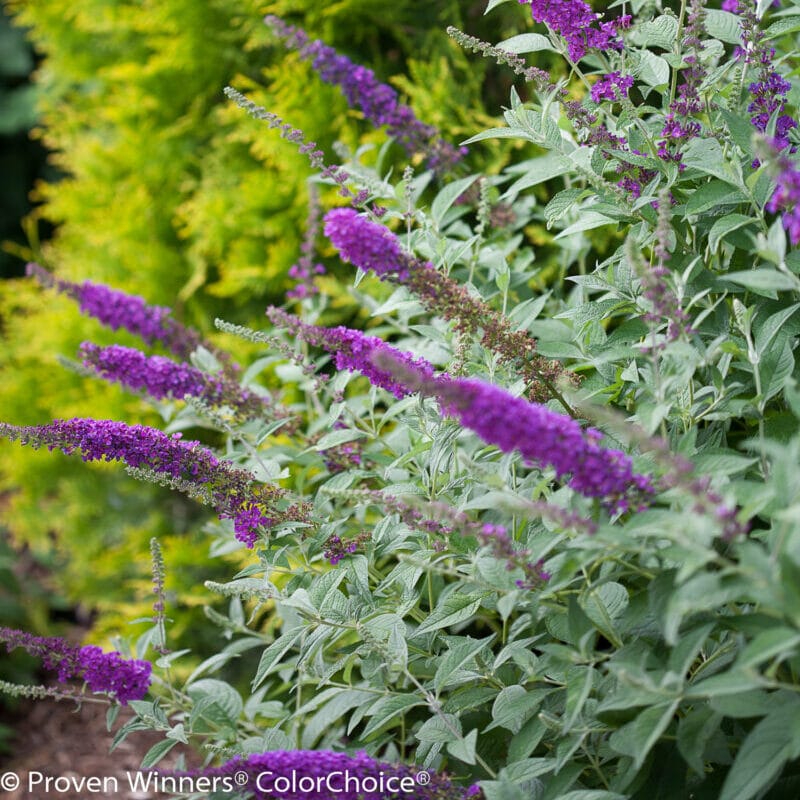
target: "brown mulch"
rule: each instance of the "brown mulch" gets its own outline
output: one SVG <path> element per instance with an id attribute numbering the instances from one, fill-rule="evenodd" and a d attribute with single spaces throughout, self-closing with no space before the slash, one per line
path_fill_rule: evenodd
<path id="1" fill-rule="evenodd" d="M 131 790 L 126 772 L 135 773 L 148 749 L 164 737 L 159 733 L 147 731 L 134 731 L 109 755 L 109 750 L 115 733 L 132 714 L 123 708 L 110 734 L 106 726 L 106 705 L 86 703 L 77 712 L 74 702 L 44 700 L 25 704 L 14 720 L 8 720 L 16 732 L 10 756 L 0 757 L 0 785 L 6 772 L 14 772 L 20 779 L 19 789 L 9 792 L 0 787 L 0 800 L 85 800 L 90 797 L 103 798 L 104 794 L 70 789 L 63 791 L 51 787 L 48 793 L 41 782 L 29 791 L 28 776 L 32 772 L 78 780 L 82 777 L 117 777 L 119 791 L 107 796 L 116 800 L 163 800 L 164 794 Z M 157 768 L 166 770 L 174 766 L 179 754 L 184 753 L 188 765 L 197 766 L 197 755 L 179 742 L 159 764 Z"/>

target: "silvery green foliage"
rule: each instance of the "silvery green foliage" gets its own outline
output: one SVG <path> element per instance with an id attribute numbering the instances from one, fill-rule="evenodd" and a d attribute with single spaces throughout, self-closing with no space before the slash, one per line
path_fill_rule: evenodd
<path id="1" fill-rule="evenodd" d="M 363 150 L 319 182 L 341 186 L 397 234 L 409 261 L 425 262 L 538 342 L 536 351 L 570 375 L 547 408 L 603 431 L 602 446 L 621 450 L 653 484 L 639 506 L 610 508 L 573 490 L 563 476 L 471 432 L 443 413 L 434 390 L 389 394 L 352 372 L 333 369 L 336 359 L 300 336 L 330 313 L 324 291 L 307 293 L 294 307 L 302 318 L 289 335 L 219 326 L 265 347 L 241 379 L 248 386 L 263 371 L 277 380 L 296 422 L 225 419 L 199 404 L 161 406 L 170 432 L 204 424 L 224 436 L 223 456 L 264 484 L 278 484 L 311 509 L 307 518 L 265 530 L 231 581 L 206 587 L 229 602 L 227 615 L 208 610 L 228 644 L 187 676 L 180 668 L 188 653 L 169 653 L 168 607 L 135 646 L 139 656 L 158 644 L 161 685 L 117 736 L 147 725 L 167 734 L 145 760 L 152 765 L 176 742 L 198 738 L 221 756 L 287 749 L 363 749 L 377 757 L 448 771 L 466 785 L 478 780 L 486 800 L 595 800 L 671 798 L 742 800 L 795 796 L 800 780 L 800 520 L 799 513 L 800 401 L 794 352 L 800 330 L 800 257 L 791 242 L 794 206 L 769 204 L 795 160 L 774 150 L 777 112 L 763 131 L 750 120 L 747 74 L 761 68 L 735 56 L 748 17 L 695 3 L 676 12 L 638 3 L 622 49 L 581 53 L 572 30 L 567 47 L 552 28 L 482 49 L 526 77 L 530 100 L 514 89 L 503 125 L 468 140 L 513 139 L 524 145 L 499 175 L 457 175 L 442 185 L 430 171 L 397 178 L 385 166 L 389 150 Z M 452 307 L 438 312 L 403 280 L 380 282 L 352 268 L 352 295 L 370 316 L 370 333 L 452 375 L 488 381 L 518 398 L 530 389 L 506 354 L 492 349 L 478 319 L 463 325 Z M 748 12 L 780 57 L 800 25 L 800 9 L 769 12 L 760 6 Z M 543 48 L 580 59 L 562 83 L 522 67 L 512 56 Z M 207 525 L 213 558 L 239 549 L 230 519 Z M 233 686 L 223 679 L 237 658 L 252 664 L 247 683 Z"/>

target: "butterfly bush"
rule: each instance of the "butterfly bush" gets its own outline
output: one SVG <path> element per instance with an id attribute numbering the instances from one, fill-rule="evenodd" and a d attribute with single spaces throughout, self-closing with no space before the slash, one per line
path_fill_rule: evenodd
<path id="1" fill-rule="evenodd" d="M 159 405 L 166 429 L 80 417 L 36 425 L 0 425 L 2 437 L 95 461 L 123 462 L 132 476 L 167 486 L 211 507 L 203 528 L 208 547 L 191 551 L 198 570 L 217 558 L 230 579 L 205 581 L 204 590 L 226 603 L 205 609 L 220 645 L 204 662 L 171 644 L 170 552 L 151 542 L 155 602 L 133 651 L 157 653 L 154 682 L 147 663 L 6 629 L 0 640 L 40 656 L 46 668 L 133 707 L 136 717 L 117 739 L 149 726 L 165 734 L 146 766 L 184 740 L 208 754 L 201 769 L 160 771 L 158 777 L 252 798 L 646 800 L 659 796 L 751 800 L 794 796 L 798 775 L 800 533 L 794 499 L 800 492 L 800 395 L 797 364 L 800 245 L 797 88 L 790 61 L 800 15 L 749 0 L 595 7 L 582 0 L 521 1 L 467 22 L 475 30 L 520 28 L 504 41 L 447 29 L 470 56 L 490 58 L 515 86 L 502 116 L 458 146 L 448 144 L 369 69 L 274 15 L 265 19 L 273 34 L 401 146 L 410 162 L 397 175 L 368 147 L 334 161 L 302 131 L 230 86 L 226 97 L 306 156 L 312 175 L 306 236 L 290 270 L 285 305 L 274 297 L 254 328 L 218 320 L 219 331 L 247 340 L 255 350 L 241 387 L 230 357 L 217 348 L 217 372 L 186 362 L 211 346 L 161 308 L 95 283 L 72 284 L 33 266 L 29 272 L 114 330 L 127 329 L 181 361 L 116 345 L 80 347 L 86 369 L 151 397 L 186 401 Z M 205 427 L 206 446 L 175 431 Z M 270 393 L 252 388 L 260 373 Z"/>
<path id="2" fill-rule="evenodd" d="M 149 661 L 123 658 L 119 651 L 105 652 L 98 646 L 78 647 L 70 644 L 60 637 L 40 637 L 27 632 L 8 628 L 0 628 L 0 642 L 4 644 L 8 653 L 20 647 L 33 656 L 41 658 L 45 669 L 57 671 L 57 678 L 60 683 L 67 683 L 75 678 L 83 680 L 91 692 L 111 694 L 121 705 L 127 705 L 130 700 L 142 700 L 148 692 L 152 667 Z"/>

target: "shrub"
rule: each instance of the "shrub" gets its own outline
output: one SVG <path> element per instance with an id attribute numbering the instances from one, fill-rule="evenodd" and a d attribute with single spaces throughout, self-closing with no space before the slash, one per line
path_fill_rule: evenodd
<path id="1" fill-rule="evenodd" d="M 247 324 L 260 318 L 265 301 L 278 302 L 292 282 L 286 275 L 296 258 L 306 212 L 308 164 L 254 124 L 248 127 L 221 94 L 226 83 L 257 91 L 257 98 L 296 120 L 328 150 L 336 137 L 354 147 L 367 126 L 349 111 L 337 88 L 326 86 L 262 24 L 263 13 L 292 11 L 294 20 L 328 34 L 389 77 L 404 70 L 409 55 L 425 52 L 436 65 L 448 53 L 448 65 L 459 74 L 459 89 L 445 105 L 445 80 L 430 81 L 434 102 L 420 86 L 413 97 L 427 108 L 458 108 L 461 127 L 480 109 L 480 71 L 473 71 L 445 34 L 443 21 L 463 20 L 462 3 L 451 2 L 419 14 L 418 4 L 399 2 L 388 11 L 382 5 L 346 2 L 324 15 L 315 4 L 217 2 L 198 6 L 175 0 L 152 6 L 106 0 L 78 5 L 60 0 L 29 2 L 11 0 L 5 5 L 27 32 L 42 59 L 36 78 L 42 127 L 37 132 L 65 177 L 38 184 L 35 220 L 57 226 L 54 237 L 40 245 L 32 241 L 28 257 L 56 272 L 60 279 L 106 283 L 176 308 L 176 316 L 208 333 L 216 314 Z M 77 469 L 69 462 L 4 451 L 0 465 L 0 485 L 10 493 L 7 524 L 16 541 L 57 565 L 54 580 L 71 601 L 102 610 L 112 629 L 132 613 L 131 594 L 146 577 L 147 563 L 137 556 L 154 532 L 175 532 L 174 548 L 199 519 L 193 508 L 161 491 L 131 485 L 110 471 Z M 58 367 L 56 357 L 74 360 L 81 342 L 103 336 L 93 321 L 81 319 L 71 305 L 15 281 L 2 284 L 4 419 L 25 425 L 80 413 L 90 404 L 95 416 L 159 424 L 160 414 L 123 392 Z M 357 313 L 346 292 L 329 280 L 340 320 Z M 173 576 L 182 598 L 198 591 L 192 573 L 183 571 Z M 296 91 L 298 85 L 313 85 L 317 102 L 308 105 Z M 172 553 L 187 565 L 197 544 L 187 538 L 185 554 Z M 135 338 L 106 337 L 100 343 L 134 345 Z M 374 130 L 369 137 L 376 146 L 387 138 Z M 429 68 L 416 56 L 415 69 Z"/>
<path id="2" fill-rule="evenodd" d="M 694 0 L 674 14 L 641 7 L 636 18 L 597 19 L 580 0 L 551 5 L 532 1 L 536 29 L 496 47 L 453 29 L 454 39 L 511 67 L 527 83 L 527 100 L 514 89 L 504 123 L 469 138 L 471 149 L 492 138 L 518 139 L 539 149 L 496 174 L 458 174 L 436 184 L 440 161 L 394 178 L 356 152 L 339 165 L 297 128 L 233 88 L 227 96 L 305 156 L 346 203 L 324 215 L 324 235 L 353 271 L 352 295 L 372 314 L 369 332 L 322 324 L 330 300 L 324 291 L 305 291 L 295 314 L 270 306 L 264 331 L 218 320 L 217 328 L 259 344 L 263 351 L 241 384 L 272 364 L 283 385 L 270 412 L 243 419 L 238 404 L 221 402 L 216 386 L 231 373 L 204 348 L 194 351 L 201 399 L 192 392 L 164 410 L 168 432 L 87 419 L 0 428 L 4 437 L 92 459 L 122 461 L 136 477 L 170 487 L 212 507 L 219 519 L 207 527 L 212 556 L 236 550 L 246 565 L 229 580 L 206 582 L 207 590 L 230 600 L 229 615 L 209 614 L 231 640 L 187 678 L 177 670 L 186 653 L 171 652 L 162 576 L 171 567 L 153 544 L 157 596 L 153 624 L 130 649 L 140 660 L 152 649 L 155 667 L 150 699 L 129 701 L 137 715 L 116 737 L 146 725 L 166 734 L 144 760 L 151 767 L 179 740 L 201 740 L 218 765 L 183 777 L 220 781 L 210 797 L 229 797 L 237 773 L 248 796 L 271 797 L 282 788 L 257 784 L 259 773 L 306 781 L 287 796 L 335 797 L 332 788 L 303 789 L 332 769 L 414 778 L 431 769 L 433 794 L 503 800 L 613 800 L 617 798 L 784 798 L 796 793 L 800 744 L 797 728 L 800 639 L 796 497 L 800 405 L 794 356 L 800 283 L 795 103 L 783 67 L 799 17 L 729 0 L 718 10 Z M 398 107 L 355 66 L 344 70 L 354 105 L 374 100 L 391 116 Z M 563 82 L 524 62 L 522 53 L 552 49 L 570 65 Z M 232 686 L 221 670 L 248 651 L 257 654 L 249 687 Z M 201 422 L 222 437 L 218 450 L 168 435 Z M 542 263 L 528 240 L 544 223 L 561 259 Z M 316 287 L 313 246 L 306 245 L 300 277 Z M 104 374 L 132 384 L 128 356 Z M 531 190 L 547 181 L 562 182 L 543 204 Z M 152 362 L 139 357 L 137 385 L 150 385 Z M 375 787 L 374 797 L 403 796 L 398 790 Z M 434 136 L 414 148 L 439 153 Z M 185 387 L 185 371 L 175 366 L 176 387 Z"/>

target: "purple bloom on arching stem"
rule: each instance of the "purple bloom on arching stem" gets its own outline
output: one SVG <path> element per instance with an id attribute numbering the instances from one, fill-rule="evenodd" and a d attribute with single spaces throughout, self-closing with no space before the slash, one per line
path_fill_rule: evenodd
<path id="1" fill-rule="evenodd" d="M 504 452 L 518 451 L 528 463 L 554 468 L 558 480 L 568 476 L 568 485 L 583 496 L 598 499 L 612 511 L 625 511 L 640 504 L 654 490 L 649 476 L 634 473 L 632 459 L 619 450 L 602 448 L 599 444 L 603 434 L 593 429 L 582 430 L 579 424 L 569 416 L 552 411 L 544 405 L 530 402 L 512 395 L 502 388 L 477 380 L 455 379 L 445 375 L 432 378 L 389 353 L 379 352 L 374 356 L 380 368 L 393 374 L 396 380 L 410 390 L 434 397 L 439 401 L 444 412 L 455 417 L 484 441 L 498 447 Z"/>
<path id="2" fill-rule="evenodd" d="M 745 65 L 756 64 L 758 80 L 749 83 L 748 90 L 753 98 L 746 110 L 752 114 L 751 123 L 761 133 L 766 133 L 769 122 L 774 114 L 778 115 L 774 140 L 780 150 L 789 146 L 788 131 L 797 126 L 797 122 L 789 115 L 783 113 L 786 106 L 786 96 L 791 88 L 791 83 L 785 79 L 774 68 L 775 50 L 766 43 L 764 31 L 760 27 L 760 23 L 754 2 L 749 2 L 741 12 L 741 35 L 743 46 L 740 51 L 744 57 Z M 758 167 L 757 159 L 753 166 Z"/>
<path id="3" fill-rule="evenodd" d="M 35 277 L 42 285 L 53 288 L 77 302 L 81 311 L 95 318 L 104 325 L 115 331 L 122 328 L 138 336 L 151 345 L 158 341 L 174 354 L 183 359 L 187 359 L 201 345 L 211 352 L 230 370 L 235 372 L 238 368 L 230 359 L 228 354 L 220 351 L 203 339 L 198 332 L 183 325 L 171 317 L 170 307 L 150 305 L 141 297 L 112 289 L 104 285 L 86 281 L 79 284 L 57 278 L 37 264 L 29 263 L 26 268 L 26 274 Z"/>
<path id="4" fill-rule="evenodd" d="M 132 391 L 144 391 L 155 399 L 183 399 L 186 395 L 201 398 L 212 406 L 226 405 L 246 417 L 257 418 L 270 408 L 279 416 L 282 410 L 273 408 L 267 400 L 243 388 L 235 381 L 224 375 L 211 375 L 187 364 L 175 362 L 162 356 L 148 356 L 135 349 L 116 345 L 100 347 L 85 341 L 81 346 L 80 353 L 83 364 L 104 379 L 119 383 Z"/>
<path id="5" fill-rule="evenodd" d="M 78 657 L 81 671 L 81 675 L 93 692 L 108 692 L 116 696 L 122 705 L 126 705 L 129 700 L 137 700 L 143 698 L 149 687 L 152 665 L 148 661 L 124 660 L 118 652 L 105 653 L 97 646 L 88 646 L 80 649 Z"/>
<path id="6" fill-rule="evenodd" d="M 423 358 L 416 358 L 387 344 L 377 337 L 370 336 L 360 331 L 342 326 L 328 328 L 306 324 L 297 317 L 274 307 L 269 307 L 266 312 L 273 324 L 286 328 L 299 338 L 315 346 L 321 347 L 333 355 L 337 369 L 361 372 L 372 384 L 390 392 L 399 399 L 407 395 L 409 391 L 394 379 L 392 374 L 378 367 L 373 358 L 376 352 L 385 352 L 429 376 L 433 375 L 433 366 Z"/>
<path id="7" fill-rule="evenodd" d="M 121 461 L 134 468 L 149 470 L 173 482 L 176 487 L 202 499 L 213 507 L 220 518 L 234 519 L 237 539 L 251 546 L 265 522 L 265 514 L 275 521 L 306 519 L 306 510 L 295 505 L 280 511 L 274 506 L 286 493 L 279 487 L 267 484 L 256 484 L 249 472 L 233 467 L 229 462 L 221 461 L 209 450 L 196 442 L 182 440 L 180 433 L 169 435 L 160 430 L 141 425 L 129 425 L 113 420 L 76 419 L 56 420 L 45 426 L 16 426 L 0 423 L 0 435 L 37 448 L 45 446 L 50 450 L 58 449 L 67 455 L 79 453 L 84 461 Z M 266 513 L 255 515 L 252 510 L 256 506 Z"/>
<path id="8" fill-rule="evenodd" d="M 371 221 L 351 208 L 338 208 L 330 211 L 324 216 L 324 233 L 345 260 L 365 271 L 373 270 L 378 277 L 391 276 L 402 282 L 409 277 L 409 256 L 404 252 L 400 243 L 396 236 L 383 226 Z"/>
<path id="9" fill-rule="evenodd" d="M 306 230 L 301 248 L 301 256 L 297 262 L 289 268 L 288 275 L 297 282 L 287 293 L 287 297 L 293 299 L 301 299 L 318 293 L 318 289 L 313 280 L 314 276 L 324 274 L 325 270 L 324 265 L 314 262 L 315 244 L 318 233 L 320 212 L 319 199 L 319 192 L 315 185 L 309 184 L 308 212 Z M 357 197 L 355 201 L 357 205 L 367 198 Z"/>
<path id="10" fill-rule="evenodd" d="M 159 769 L 159 775 L 203 777 L 209 778 L 246 775 L 248 781 L 238 788 L 251 792 L 255 800 L 272 800 L 279 796 L 284 800 L 383 800 L 405 796 L 414 800 L 464 800 L 481 797 L 480 789 L 476 794 L 474 785 L 467 788 L 454 785 L 446 775 L 426 772 L 424 781 L 416 777 L 420 770 L 412 766 L 379 761 L 362 750 L 352 754 L 327 750 L 317 751 L 274 751 L 235 757 L 218 767 L 207 767 L 190 772 L 169 772 Z M 402 779 L 411 791 L 398 791 Z M 381 783 L 391 777 L 391 784 Z M 278 790 L 285 781 L 285 788 Z"/>
<path id="11" fill-rule="evenodd" d="M 147 661 L 124 658 L 116 651 L 105 653 L 97 646 L 75 647 L 59 637 L 38 637 L 26 632 L 8 628 L 0 628 L 0 643 L 4 643 L 9 652 L 18 647 L 25 649 L 29 654 L 41 658 L 46 669 L 58 670 L 58 681 L 64 683 L 75 678 L 84 680 L 92 692 L 106 692 L 114 696 L 123 706 L 131 700 L 140 700 L 145 696 L 149 688 L 152 665 Z"/>
<path id="12" fill-rule="evenodd" d="M 339 86 L 350 107 L 357 107 L 361 109 L 366 119 L 376 126 L 386 126 L 390 135 L 400 143 L 409 155 L 421 152 L 426 154 L 429 168 L 439 171 L 447 171 L 457 164 L 467 152 L 465 147 L 457 148 L 440 138 L 435 127 L 423 123 L 417 119 L 412 109 L 399 103 L 397 94 L 393 88 L 378 81 L 372 71 L 351 61 L 320 40 L 311 40 L 303 30 L 287 24 L 277 16 L 267 15 L 264 20 L 285 43 L 289 47 L 298 51 L 301 58 L 310 62 L 324 82 Z"/>

